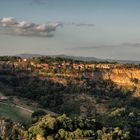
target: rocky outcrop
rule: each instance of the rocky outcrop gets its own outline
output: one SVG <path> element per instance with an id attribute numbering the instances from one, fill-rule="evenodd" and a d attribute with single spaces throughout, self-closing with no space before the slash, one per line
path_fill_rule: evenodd
<path id="1" fill-rule="evenodd" d="M 107 66 L 105 67 L 101 65 L 101 67 L 98 66 L 98 67 L 93 68 L 92 77 L 95 80 L 111 80 L 119 85 L 126 86 L 140 86 L 140 81 L 139 83 L 140 77 L 140 69 L 136 68 L 124 68 L 123 66 L 121 67 L 117 67 L 115 64 L 113 68 L 113 65 L 109 66 L 111 67 L 106 68 Z M 137 83 L 134 81 L 133 80 L 133 79 L 137 79 Z"/>
<path id="2" fill-rule="evenodd" d="M 138 68 L 127 68 L 122 65 L 123 66 L 119 65 L 114 65 L 114 68 L 113 65 L 108 66 L 108 68 L 105 64 L 106 67 L 105 67 L 101 65 L 100 65 L 101 67 L 98 66 L 98 67 L 93 68 L 93 71 L 91 75 L 92 79 L 96 81 L 105 80 L 110 80 L 117 84 L 117 85 L 129 88 L 135 87 L 136 89 L 137 87 L 136 94 L 134 95 L 139 96 L 140 94 L 140 69 Z"/>

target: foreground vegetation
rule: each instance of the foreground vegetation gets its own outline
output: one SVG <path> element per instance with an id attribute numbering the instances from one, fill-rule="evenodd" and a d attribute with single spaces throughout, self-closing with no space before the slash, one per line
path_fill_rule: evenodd
<path id="1" fill-rule="evenodd" d="M 24 128 L 20 125 L 19 124 L 17 125 L 13 123 L 9 120 L 6 120 L 6 126 L 4 135 L 1 137 L 2 139 L 15 140 L 23 140 L 21 139 L 33 140 L 37 139 L 38 140 L 66 140 L 81 139 L 83 138 L 88 140 L 89 139 L 108 140 L 118 140 L 116 139 L 126 140 L 130 139 L 129 132 L 121 130 L 119 127 L 114 128 L 110 127 L 109 128 L 105 127 L 104 127 L 98 122 L 96 122 L 96 120 L 92 118 L 88 118 L 76 117 L 70 118 L 65 115 L 60 116 L 56 117 L 54 116 L 46 115 L 40 119 L 29 128 L 28 130 Z"/>

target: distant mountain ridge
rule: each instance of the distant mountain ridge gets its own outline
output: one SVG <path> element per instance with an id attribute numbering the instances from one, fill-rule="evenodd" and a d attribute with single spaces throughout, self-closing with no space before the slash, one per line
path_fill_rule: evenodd
<path id="1" fill-rule="evenodd" d="M 44 55 L 37 54 L 33 54 L 23 53 L 24 54 L 20 54 L 14 55 L 22 58 L 29 58 L 36 57 L 40 57 Z"/>
<path id="2" fill-rule="evenodd" d="M 23 58 L 27 58 L 38 57 L 44 56 L 55 57 L 53 58 L 57 57 L 66 58 L 75 60 L 84 61 L 91 61 L 104 62 L 108 61 L 109 62 L 115 62 L 125 64 L 127 63 L 132 64 L 140 64 L 140 61 L 134 60 L 119 60 L 115 59 L 117 60 L 113 59 L 102 59 L 94 57 L 90 57 L 78 56 L 71 56 L 62 54 L 58 55 L 48 55 L 34 54 L 22 53 L 24 54 L 17 54 L 16 56 Z"/>

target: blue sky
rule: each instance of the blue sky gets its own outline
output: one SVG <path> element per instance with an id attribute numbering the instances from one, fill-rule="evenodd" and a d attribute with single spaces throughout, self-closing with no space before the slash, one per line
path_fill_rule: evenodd
<path id="1" fill-rule="evenodd" d="M 1 21 L 0 26 L 0 55 L 12 55 L 22 53 L 26 53 L 53 54 L 64 54 L 78 56 L 91 56 L 101 58 L 125 59 L 134 60 L 140 60 L 140 0 L 0 0 L 0 17 Z M 16 21 L 15 25 L 11 24 L 11 20 Z M 30 25 L 30 27 L 25 28 L 26 25 Z M 27 24 L 28 22 L 33 24 Z M 11 18 L 12 16 L 14 20 Z"/>

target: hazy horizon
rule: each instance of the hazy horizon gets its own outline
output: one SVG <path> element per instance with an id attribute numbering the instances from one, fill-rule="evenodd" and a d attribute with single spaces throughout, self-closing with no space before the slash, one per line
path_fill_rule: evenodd
<path id="1" fill-rule="evenodd" d="M 2 0 L 0 3 L 0 55 L 13 55 L 25 53 L 36 54 L 49 55 L 53 55 L 62 54 L 75 56 L 94 57 L 105 59 L 111 59 L 134 60 L 140 60 L 140 35 L 139 37 L 140 29 L 140 20 L 139 16 L 140 10 L 140 0 L 105 0 L 58 0 Z"/>

